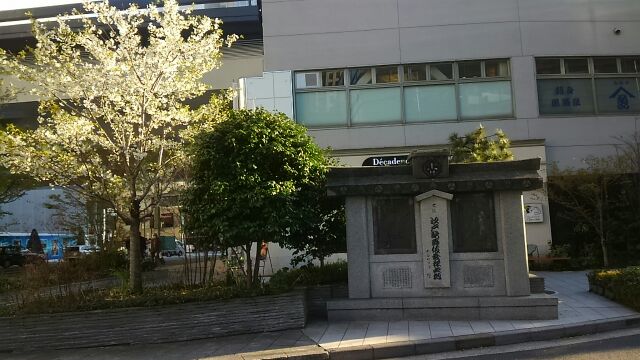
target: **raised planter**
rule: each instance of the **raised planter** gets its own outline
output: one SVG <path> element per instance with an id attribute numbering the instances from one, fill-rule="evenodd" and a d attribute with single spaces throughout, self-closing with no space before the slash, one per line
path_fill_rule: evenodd
<path id="1" fill-rule="evenodd" d="M 311 318 L 322 319 L 327 319 L 327 308 L 326 303 L 331 300 L 338 299 L 344 299 L 348 298 L 348 288 L 347 284 L 333 284 L 331 285 L 323 285 L 308 287 L 306 296 L 308 316 Z"/>
<path id="2" fill-rule="evenodd" d="M 91 347 L 126 344 L 155 343 L 190 340 L 232 335 L 304 328 L 306 320 L 305 297 L 304 291 L 296 291 L 286 294 L 210 302 L 194 303 L 146 308 L 133 308 L 41 315 L 0 318 L 0 352 L 29 350 Z"/>

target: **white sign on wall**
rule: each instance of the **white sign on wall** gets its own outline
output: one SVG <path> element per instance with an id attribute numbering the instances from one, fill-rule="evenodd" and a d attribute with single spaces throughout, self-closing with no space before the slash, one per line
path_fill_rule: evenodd
<path id="1" fill-rule="evenodd" d="M 449 228 L 449 201 L 452 199 L 453 195 L 435 190 L 416 196 L 416 201 L 419 203 L 422 250 L 424 272 L 425 288 L 433 288 L 450 287 L 449 241 L 450 237 Z"/>
<path id="2" fill-rule="evenodd" d="M 525 223 L 539 223 L 544 222 L 543 207 L 543 203 L 524 203 L 525 213 Z"/>

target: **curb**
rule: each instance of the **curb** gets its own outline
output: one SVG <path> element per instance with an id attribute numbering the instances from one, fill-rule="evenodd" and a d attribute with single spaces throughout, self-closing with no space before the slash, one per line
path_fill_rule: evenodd
<path id="1" fill-rule="evenodd" d="M 536 341 L 542 341 L 586 335 L 609 331 L 640 327 L 640 315 L 634 315 L 609 319 L 584 322 L 567 325 L 560 325 L 548 326 L 536 329 L 525 329 L 470 335 L 449 337 L 424 340 L 349 347 L 328 350 L 329 359 L 342 360 L 342 359 L 359 360 L 381 359 L 438 353 L 443 352 L 476 348 L 515 344 Z"/>

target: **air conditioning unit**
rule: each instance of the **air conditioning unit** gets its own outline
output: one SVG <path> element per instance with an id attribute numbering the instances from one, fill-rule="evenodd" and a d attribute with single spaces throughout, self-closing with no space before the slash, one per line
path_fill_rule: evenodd
<path id="1" fill-rule="evenodd" d="M 322 78 L 321 72 L 305 72 L 303 73 L 296 73 L 296 88 L 301 89 L 322 87 Z"/>

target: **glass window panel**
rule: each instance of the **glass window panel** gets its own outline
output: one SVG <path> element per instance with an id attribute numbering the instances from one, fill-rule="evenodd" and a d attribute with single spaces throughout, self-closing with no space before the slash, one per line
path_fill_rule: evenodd
<path id="1" fill-rule="evenodd" d="M 401 101 L 400 88 L 395 87 L 393 88 L 365 89 L 359 90 L 350 90 L 351 123 L 355 125 L 360 124 L 382 123 L 401 122 Z"/>
<path id="2" fill-rule="evenodd" d="M 555 74 L 561 74 L 561 66 L 560 59 L 551 59 L 545 58 L 543 59 L 536 59 L 536 71 L 538 75 Z"/>
<path id="3" fill-rule="evenodd" d="M 396 66 L 386 66 L 384 67 L 376 67 L 376 83 L 395 83 L 399 82 L 398 67 Z"/>
<path id="4" fill-rule="evenodd" d="M 505 77 L 509 76 L 509 64 L 507 60 L 486 60 L 485 63 L 485 77 Z"/>
<path id="5" fill-rule="evenodd" d="M 623 73 L 633 73 L 640 72 L 640 59 L 626 58 L 622 58 L 621 61 L 621 69 Z"/>
<path id="6" fill-rule="evenodd" d="M 454 252 L 494 252 L 498 251 L 493 199 L 493 194 L 489 192 L 484 192 L 480 193 L 462 193 L 456 194 L 452 200 L 452 214 L 451 219 L 452 223 L 453 249 Z"/>
<path id="7" fill-rule="evenodd" d="M 460 79 L 469 78 L 481 77 L 481 61 L 466 61 L 464 62 L 459 62 L 458 64 L 459 74 Z"/>
<path id="8" fill-rule="evenodd" d="M 374 198 L 373 205 L 374 249 L 375 254 L 415 254 L 417 250 L 416 241 L 415 228 L 414 202 L 412 197 L 398 197 L 396 198 Z"/>
<path id="9" fill-rule="evenodd" d="M 613 78 L 609 79 L 596 79 L 596 97 L 598 104 L 598 111 L 602 113 L 635 113 L 640 112 L 640 95 L 638 89 L 638 84 L 636 78 Z"/>
<path id="10" fill-rule="evenodd" d="M 371 68 L 362 68 L 358 69 L 349 69 L 350 79 L 350 84 L 355 85 L 372 84 L 372 72 Z"/>
<path id="11" fill-rule="evenodd" d="M 617 60 L 616 58 L 594 58 L 593 60 L 595 73 L 618 73 Z"/>
<path id="12" fill-rule="evenodd" d="M 324 71 L 322 72 L 323 86 L 344 86 L 344 70 L 340 69 L 341 70 L 332 70 Z"/>
<path id="13" fill-rule="evenodd" d="M 319 76 L 319 72 L 303 72 L 301 73 L 296 73 L 295 78 L 296 88 L 300 89 L 309 88 L 318 88 L 322 86 L 321 80 Z"/>
<path id="14" fill-rule="evenodd" d="M 594 113 L 594 109 L 591 79 L 546 79 L 537 81 L 540 114 L 589 114 Z"/>
<path id="15" fill-rule="evenodd" d="M 345 91 L 324 91 L 322 92 L 308 92 L 296 94 L 296 119 L 298 123 L 311 127 L 328 126 L 334 126 L 338 125 L 347 126 L 347 100 Z"/>
<path id="16" fill-rule="evenodd" d="M 435 64 L 430 64 L 430 80 L 449 80 L 453 79 L 453 68 L 452 63 L 439 63 Z"/>
<path id="17" fill-rule="evenodd" d="M 565 71 L 566 74 L 588 74 L 589 72 L 588 67 L 588 63 L 586 58 L 567 58 L 569 59 L 564 59 Z"/>
<path id="18" fill-rule="evenodd" d="M 460 106 L 461 118 L 467 118 L 498 117 L 507 117 L 512 116 L 512 105 L 511 86 L 510 81 L 500 81 L 496 82 L 463 83 L 459 85 Z"/>
<path id="19" fill-rule="evenodd" d="M 426 80 L 426 65 L 422 64 L 417 65 L 404 65 L 404 81 L 421 81 Z"/>
<path id="20" fill-rule="evenodd" d="M 452 120 L 457 118 L 455 96 L 455 89 L 454 85 L 432 85 L 428 86 L 417 86 L 405 87 L 404 91 L 405 105 L 405 117 L 407 122 L 415 122 L 441 120 Z"/>

